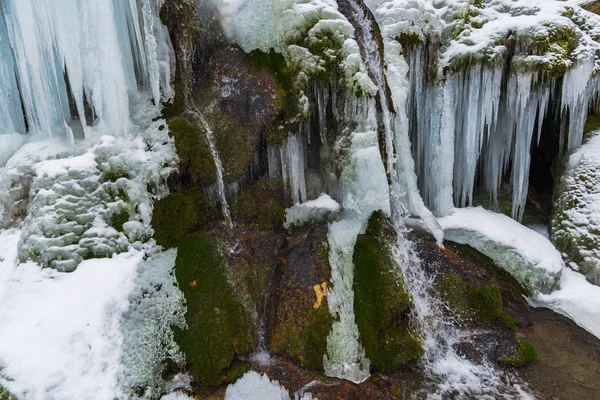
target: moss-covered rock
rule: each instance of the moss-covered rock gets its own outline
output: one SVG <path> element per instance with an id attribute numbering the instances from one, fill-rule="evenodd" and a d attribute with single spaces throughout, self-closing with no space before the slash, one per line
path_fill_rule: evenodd
<path id="1" fill-rule="evenodd" d="M 353 262 L 355 266 L 354 287 L 354 300 L 355 316 L 360 335 L 360 341 L 373 366 L 383 373 L 393 372 L 403 365 L 421 356 L 424 351 L 418 337 L 410 328 L 408 315 L 410 310 L 411 300 L 400 272 L 391 252 L 390 244 L 385 238 L 383 231 L 384 217 L 380 211 L 371 216 L 366 233 L 358 237 L 354 250 Z"/>
<path id="2" fill-rule="evenodd" d="M 154 203 L 154 207 L 152 225 L 155 231 L 154 237 L 157 243 L 162 246 L 169 247 L 175 246 L 189 234 L 202 229 L 212 220 L 219 218 L 219 213 L 215 206 L 211 205 L 203 191 L 199 189 L 186 189 L 172 192 L 166 197 Z"/>
<path id="3" fill-rule="evenodd" d="M 193 186 L 200 187 L 205 187 L 214 183 L 216 179 L 216 169 L 212 155 L 205 134 L 199 127 L 180 117 L 167 119 L 167 123 L 169 127 L 169 135 L 175 139 L 175 144 L 179 158 L 179 173 L 178 177 L 182 186 L 187 187 Z"/>
<path id="4" fill-rule="evenodd" d="M 232 204 L 232 214 L 235 220 L 242 222 L 254 228 L 263 229 L 276 230 L 282 227 L 285 219 L 285 193 L 281 179 L 263 178 L 257 183 L 241 193 Z"/>
<path id="5" fill-rule="evenodd" d="M 226 262 L 222 254 L 219 241 L 205 233 L 192 234 L 179 244 L 175 269 L 176 277 L 187 303 L 186 323 L 187 329 L 176 332 L 176 341 L 186 356 L 188 370 L 196 386 L 208 388 L 221 384 L 221 376 L 231 365 L 236 354 L 249 353 L 256 341 L 253 322 L 229 282 Z"/>
<path id="6" fill-rule="evenodd" d="M 534 347 L 529 343 L 523 339 L 517 337 L 517 345 L 514 346 L 513 350 L 513 354 L 505 357 L 500 358 L 498 361 L 502 364 L 511 366 L 516 367 L 522 367 L 531 363 L 538 359 L 538 355 Z"/>
<path id="7" fill-rule="evenodd" d="M 445 273 L 438 277 L 436 284 L 440 294 L 447 303 L 452 312 L 457 316 L 462 323 L 469 326 L 473 326 L 491 324 L 502 320 L 504 313 L 502 307 L 502 299 L 499 287 L 493 284 L 492 285 L 476 286 L 469 283 L 463 279 L 460 275 L 453 273 Z"/>

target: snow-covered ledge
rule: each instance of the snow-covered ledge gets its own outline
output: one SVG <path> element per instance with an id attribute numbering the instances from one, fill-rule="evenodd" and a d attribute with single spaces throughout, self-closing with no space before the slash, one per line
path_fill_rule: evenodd
<path id="1" fill-rule="evenodd" d="M 547 238 L 535 231 L 522 225 L 508 216 L 490 211 L 479 206 L 459 209 L 454 209 L 451 214 L 438 220 L 444 232 L 444 239 L 462 244 L 467 244 L 490 258 L 500 267 L 506 270 L 525 287 L 533 293 L 541 292 L 548 293 L 559 286 L 561 271 L 564 265 L 561 255 Z"/>

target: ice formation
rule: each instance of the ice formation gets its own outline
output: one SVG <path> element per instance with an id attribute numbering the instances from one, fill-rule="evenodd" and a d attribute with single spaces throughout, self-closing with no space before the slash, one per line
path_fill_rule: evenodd
<path id="1" fill-rule="evenodd" d="M 324 360 L 324 368 L 327 375 L 350 380 L 354 382 L 361 382 L 369 377 L 369 363 L 359 342 L 359 335 L 354 316 L 354 294 L 353 289 L 354 275 L 353 254 L 356 240 L 372 212 L 382 210 L 389 215 L 390 211 L 389 190 L 385 171 L 377 141 L 377 122 L 375 118 L 375 105 L 373 100 L 358 100 L 357 115 L 365 119 L 359 122 L 359 131 L 351 133 L 350 162 L 342 172 L 342 185 L 345 189 L 342 204 L 344 210 L 340 220 L 330 224 L 328 236 L 330 249 L 329 260 L 331 266 L 333 287 L 328 294 L 328 302 L 331 313 L 339 319 L 334 324 L 327 340 L 327 354 Z"/>
<path id="2" fill-rule="evenodd" d="M 136 0 L 83 2 L 76 0 L 62 0 L 58 2 L 35 0 L 8 0 L 3 2 L 0 11 L 0 52 L 3 62 L 0 68 L 0 86 L 2 90 L 0 109 L 0 133 L 28 133 L 74 141 L 74 137 L 90 137 L 91 133 L 121 135 L 131 131 L 130 102 L 143 94 L 146 88 L 151 88 L 151 95 L 156 104 L 173 93 L 170 87 L 169 64 L 173 62 L 168 34 L 158 18 L 159 1 L 145 0 L 140 14 Z"/>
<path id="3" fill-rule="evenodd" d="M 600 220 L 600 132 L 595 132 L 590 140 L 569 156 L 568 160 L 557 183 L 557 197 L 554 207 L 550 230 L 552 240 L 557 244 L 558 248 L 566 253 L 570 260 L 569 266 L 585 275 L 590 282 L 600 286 Z"/>
<path id="4" fill-rule="evenodd" d="M 499 188 L 505 174 L 509 173 L 513 191 L 513 218 L 521 219 L 527 194 L 531 147 L 541 135 L 541 123 L 548 112 L 551 100 L 560 106 L 565 149 L 573 149 L 581 143 L 583 128 L 589 104 L 598 94 L 596 79 L 591 77 L 595 66 L 595 53 L 599 46 L 593 39 L 597 17 L 568 2 L 547 2 L 541 9 L 536 2 L 510 2 L 495 0 L 477 7 L 465 1 L 450 1 L 445 8 L 428 1 L 393 0 L 384 2 L 374 0 L 367 2 L 373 9 L 384 36 L 402 41 L 410 67 L 411 94 L 408 105 L 412 146 L 421 192 L 427 204 L 436 215 L 446 215 L 454 206 L 463 207 L 472 204 L 478 173 L 482 176 L 482 184 L 492 201 L 496 203 Z M 539 54 L 521 54 L 519 45 L 508 67 L 503 64 L 509 53 L 506 43 L 510 35 L 517 41 L 549 42 L 561 33 L 575 42 L 570 50 L 553 44 L 541 49 Z M 550 71 L 563 69 L 567 71 L 560 86 Z"/>
<path id="5" fill-rule="evenodd" d="M 272 380 L 265 374 L 261 374 L 254 371 L 250 371 L 245 374 L 233 384 L 229 385 L 224 396 L 226 400 L 290 400 L 291 398 L 289 393 L 278 381 Z M 296 393 L 293 398 L 296 400 L 318 400 L 309 393 L 300 395 Z"/>
<path id="6" fill-rule="evenodd" d="M 321 194 L 317 199 L 298 204 L 286 210 L 286 219 L 284 227 L 288 228 L 295 225 L 300 226 L 306 222 L 313 220 L 317 220 L 322 219 L 331 214 L 338 213 L 341 209 L 341 205 L 326 194 Z"/>
<path id="7" fill-rule="evenodd" d="M 162 375 L 166 359 L 180 365 L 184 364 L 184 357 L 175 342 L 172 328 L 176 326 L 182 330 L 185 326 L 185 301 L 182 293 L 179 289 L 174 274 L 175 261 L 177 254 L 176 248 L 163 252 L 155 250 L 150 252 L 150 257 L 139 264 L 137 268 L 134 288 L 130 291 L 128 311 L 124 313 L 122 326 L 123 338 L 121 362 L 123 366 L 123 380 L 122 385 L 129 393 L 144 392 L 144 398 L 154 398 L 166 388 Z"/>
<path id="8" fill-rule="evenodd" d="M 24 197 L 19 200 L 28 203 L 28 212 L 23 222 L 23 235 L 19 247 L 19 256 L 22 261 L 32 259 L 42 264 L 64 271 L 73 271 L 82 260 L 95 257 L 107 257 L 115 253 L 127 251 L 131 244 L 138 248 L 152 237 L 151 219 L 153 198 L 165 194 L 166 177 L 177 167 L 175 150 L 164 121 L 160 120 L 153 123 L 148 129 L 133 140 L 109 136 L 102 137 L 97 144 L 87 151 L 81 149 L 71 156 L 66 148 L 47 142 L 31 142 L 17 152 L 0 172 L 0 186 L 6 189 L 9 196 L 16 182 L 28 182 L 28 190 L 18 192 Z M 7 198 L 0 222 L 4 225 L 11 222 L 4 219 L 16 218 Z M 148 193 L 148 187 L 154 188 L 154 194 Z"/>

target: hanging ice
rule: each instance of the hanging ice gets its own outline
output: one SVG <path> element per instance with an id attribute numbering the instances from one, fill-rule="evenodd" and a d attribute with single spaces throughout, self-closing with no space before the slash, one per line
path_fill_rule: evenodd
<path id="1" fill-rule="evenodd" d="M 91 126 L 101 129 L 103 133 L 122 135 L 131 130 L 129 100 L 150 87 L 155 103 L 172 94 L 169 84 L 170 42 L 158 18 L 158 2 L 146 0 L 140 14 L 135 0 L 114 1 L 110 0 L 87 1 L 77 0 L 5 0 L 0 6 L 0 94 L 0 133 L 31 132 L 46 137 L 52 136 L 73 141 L 74 133 L 83 128 L 84 136 L 89 136 Z M 71 124 L 72 120 L 78 120 L 81 128 Z"/>

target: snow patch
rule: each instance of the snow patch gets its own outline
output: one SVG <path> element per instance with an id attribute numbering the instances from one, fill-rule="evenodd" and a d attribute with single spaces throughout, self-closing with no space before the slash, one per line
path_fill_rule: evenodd
<path id="1" fill-rule="evenodd" d="M 0 286 L 2 308 L 0 310 L 0 384 L 17 396 L 29 399 L 114 399 L 122 395 L 118 380 L 123 372 L 120 361 L 123 339 L 121 328 L 122 316 L 129 306 L 128 296 L 133 288 L 136 270 L 144 254 L 136 251 L 121 254 L 110 259 L 95 259 L 83 261 L 74 273 L 62 273 L 52 269 L 44 269 L 31 262 L 15 266 L 16 247 L 12 247 L 7 258 L 0 264 L 2 279 Z M 18 231 L 3 231 L 0 238 L 14 245 Z"/>
<path id="2" fill-rule="evenodd" d="M 327 194 L 321 194 L 317 199 L 298 204 L 286 210 L 286 221 L 284 225 L 287 228 L 296 225 L 301 226 L 306 222 L 312 220 L 320 220 L 333 213 L 338 213 L 341 208 L 340 204 L 334 200 Z"/>

